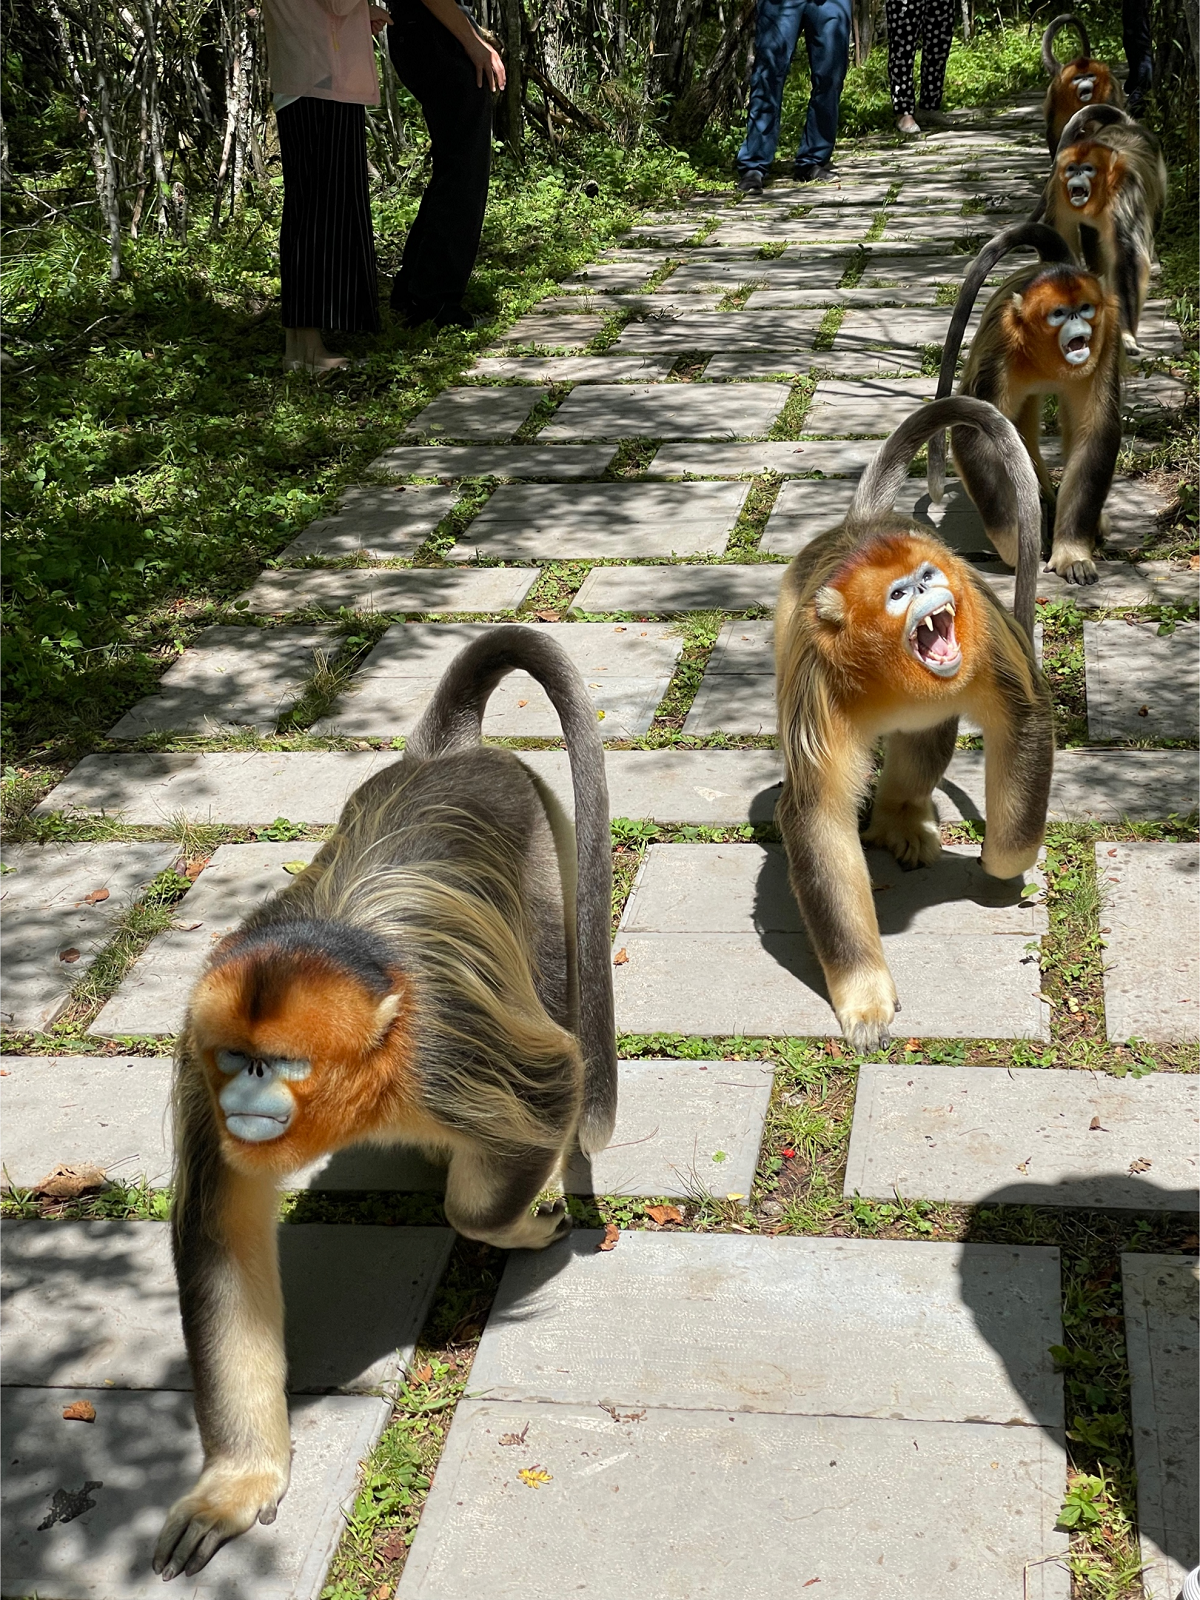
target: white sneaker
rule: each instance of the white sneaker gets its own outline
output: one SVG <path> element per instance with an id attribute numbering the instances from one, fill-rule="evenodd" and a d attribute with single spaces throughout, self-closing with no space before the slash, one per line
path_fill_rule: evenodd
<path id="1" fill-rule="evenodd" d="M 896 127 L 898 131 L 906 136 L 919 136 L 921 132 L 919 125 L 911 114 L 905 113 L 896 119 Z"/>
<path id="2" fill-rule="evenodd" d="M 1200 1600 L 1200 1566 L 1185 1575 L 1182 1587 L 1180 1600 Z"/>

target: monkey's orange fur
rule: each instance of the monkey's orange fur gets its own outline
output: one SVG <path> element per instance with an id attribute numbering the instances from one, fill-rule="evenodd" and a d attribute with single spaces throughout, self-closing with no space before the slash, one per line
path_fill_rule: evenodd
<path id="1" fill-rule="evenodd" d="M 1029 389 L 1065 383 L 1091 383 L 1110 339 L 1116 335 L 1116 306 L 1098 278 L 1085 272 L 1068 273 L 1056 268 L 1035 279 L 1019 294 L 1002 307 L 1002 321 L 1008 336 L 1010 387 Z M 1075 366 L 1065 361 L 1056 331 L 1047 320 L 1051 312 L 1089 302 L 1095 307 L 1090 359 Z"/>
<path id="2" fill-rule="evenodd" d="M 855 721 L 889 719 L 901 705 L 955 699 L 974 681 L 984 655 L 979 646 L 984 627 L 972 581 L 963 564 L 940 541 L 905 532 L 891 532 L 868 539 L 855 550 L 824 584 L 842 595 L 845 619 L 838 627 L 818 627 L 818 645 L 835 675 L 841 708 Z M 955 602 L 954 629 L 964 659 L 958 673 L 951 679 L 938 678 L 913 659 L 903 643 L 908 614 L 889 616 L 884 605 L 891 585 L 927 562 L 941 569 Z"/>
<path id="3" fill-rule="evenodd" d="M 1124 107 L 1124 95 L 1110 69 L 1099 60 L 1081 57 L 1064 65 L 1048 87 L 1044 108 L 1052 154 L 1070 118 L 1087 105 L 1108 104 Z M 1086 99 L 1081 97 L 1077 84 L 1080 78 L 1094 78 L 1094 87 Z"/>
<path id="4" fill-rule="evenodd" d="M 1068 217 L 1072 215 L 1099 227 L 1110 203 L 1112 191 L 1120 185 L 1128 166 L 1119 153 L 1107 145 L 1090 139 L 1078 142 L 1060 151 L 1055 160 L 1054 184 L 1057 191 L 1056 216 Z M 1090 163 L 1095 169 L 1088 200 L 1081 206 L 1072 206 L 1067 193 L 1067 167 Z"/>
<path id="5" fill-rule="evenodd" d="M 412 1068 L 412 1015 L 405 985 L 397 978 L 395 1011 L 381 1034 L 379 1023 L 380 1002 L 354 978 L 318 958 L 303 962 L 277 960 L 270 949 L 220 964 L 200 982 L 191 1004 L 195 1035 L 214 1104 L 226 1078 L 216 1066 L 216 1051 L 230 1050 L 254 1057 L 310 1060 L 310 1076 L 288 1084 L 297 1112 L 280 1138 L 258 1145 L 231 1137 L 221 1116 L 216 1118 L 225 1160 L 241 1172 L 281 1174 L 382 1129 L 409 1130 L 414 1137 L 445 1133 L 421 1109 Z"/>

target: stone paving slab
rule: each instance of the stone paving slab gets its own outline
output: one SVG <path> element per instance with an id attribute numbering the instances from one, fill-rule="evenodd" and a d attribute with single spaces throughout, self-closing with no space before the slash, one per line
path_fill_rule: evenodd
<path id="1" fill-rule="evenodd" d="M 592 557 L 603 556 L 633 558 L 660 555 L 719 554 L 724 548 L 750 491 L 746 484 L 661 484 L 626 481 L 567 488 L 545 485 L 502 486 L 496 490 L 450 552 L 450 559 L 466 560 L 478 553 L 510 559 Z"/>
<path id="2" fill-rule="evenodd" d="M 903 288 L 899 287 L 799 288 L 767 287 L 753 290 L 745 302 L 745 310 L 752 312 L 818 305 L 856 307 L 934 305 L 936 290 L 934 284 L 918 284 Z"/>
<path id="3" fill-rule="evenodd" d="M 87 756 L 38 809 L 45 816 L 56 810 L 118 816 L 128 823 L 160 825 L 173 816 L 229 824 L 264 824 L 280 816 L 308 824 L 335 823 L 350 792 L 375 772 L 399 759 L 393 750 L 374 751 L 231 752 L 185 752 L 120 756 Z M 779 758 L 771 751 L 664 750 L 607 752 L 606 763 L 612 815 L 706 824 L 769 820 L 774 802 L 772 787 L 779 780 Z M 565 750 L 521 751 L 521 759 L 544 777 L 569 806 L 571 790 Z M 1114 760 L 1140 759 L 1122 754 Z M 1130 797 L 1143 791 L 1140 781 Z"/>
<path id="4" fill-rule="evenodd" d="M 148 1600 L 163 1594 L 162 1580 L 150 1570 L 152 1551 L 168 1507 L 194 1484 L 203 1463 L 190 1395 L 179 1392 L 132 1392 L 101 1388 L 71 1397 L 91 1399 L 98 1413 L 92 1426 L 62 1422 L 63 1391 L 5 1388 L 2 1400 L 5 1445 L 3 1559 L 6 1593 L 70 1600 Z M 294 1445 L 290 1486 L 273 1526 L 258 1526 L 223 1548 L 198 1577 L 176 1581 L 176 1593 L 184 1600 L 317 1600 L 355 1495 L 359 1461 L 370 1451 L 389 1419 L 390 1403 L 379 1397 L 332 1395 L 294 1401 L 290 1420 Z M 58 1494 L 85 1490 L 90 1507 L 77 1516 L 42 1529 Z"/>
<path id="5" fill-rule="evenodd" d="M 607 292 L 614 291 L 620 292 L 641 289 L 658 268 L 653 260 L 631 261 L 604 261 L 593 263 L 563 280 L 563 287 L 583 286 Z"/>
<path id="6" fill-rule="evenodd" d="M 794 378 L 814 371 L 846 377 L 869 377 L 919 372 L 920 360 L 913 352 L 887 352 L 857 351 L 840 354 L 830 351 L 785 353 L 778 355 L 767 353 L 716 353 L 707 363 L 701 376 L 703 381 L 760 379 L 776 377 Z"/>
<path id="7" fill-rule="evenodd" d="M 487 624 L 429 624 L 400 624 L 388 630 L 329 715 L 314 725 L 315 731 L 374 736 L 405 734 L 414 726 L 451 661 Z M 604 721 L 603 734 L 608 739 L 636 737 L 648 730 L 682 649 L 683 639 L 667 624 L 562 623 L 545 625 L 547 631 L 575 661 Z M 524 672 L 506 675 L 490 699 L 483 726 L 486 736 L 562 737 L 559 719 L 544 691 Z"/>
<path id="8" fill-rule="evenodd" d="M 111 739 L 137 739 L 156 732 L 188 732 L 213 736 L 251 728 L 262 734 L 272 734 L 281 715 L 298 699 L 321 658 L 333 659 L 341 645 L 333 627 L 255 628 L 217 625 L 205 628 L 161 678 L 159 692 L 136 703 L 108 732 Z"/>
<path id="9" fill-rule="evenodd" d="M 953 307 L 946 306 L 927 310 L 895 308 L 875 310 L 867 309 L 851 309 L 845 316 L 833 342 L 833 352 L 852 351 L 875 345 L 919 349 L 928 344 L 944 345 L 946 339 Z M 968 326 L 968 341 L 978 323 L 978 311 Z"/>
<path id="10" fill-rule="evenodd" d="M 335 614 L 340 608 L 383 613 L 473 612 L 510 612 L 519 607 L 537 581 L 536 569 L 491 568 L 471 570 L 451 569 L 388 570 L 357 569 L 266 573 L 236 601 L 253 614 L 283 614 L 311 607 Z"/>
<path id="11" fill-rule="evenodd" d="M 1021 1596 L 1024 1575 L 1028 1600 L 1067 1600 L 1066 1537 L 1053 1531 L 1065 1486 L 1065 1456 L 1059 1439 L 1037 1429 L 820 1417 L 639 1409 L 635 1420 L 617 1420 L 598 1407 L 462 1400 L 397 1593 L 397 1600 L 461 1600 L 484 1595 L 521 1595 L 526 1600 L 560 1600 L 586 1577 L 588 1600 L 750 1600 L 795 1590 L 819 1577 L 825 1600 L 857 1600 L 866 1595 L 962 1600 L 965 1567 L 978 1594 Z M 516 1480 L 519 1468 L 542 1462 L 554 1481 L 539 1495 Z M 648 1539 L 633 1536 L 651 1507 L 656 1534 Z M 519 1436 L 526 1442 L 519 1452 L 503 1442 Z"/>
<path id="12" fill-rule="evenodd" d="M 729 477 L 758 474 L 769 471 L 783 477 L 814 473 L 836 476 L 858 476 L 875 456 L 879 447 L 875 441 L 806 440 L 706 445 L 663 444 L 644 474 L 649 479 L 690 475 L 697 477 Z"/>
<path id="13" fill-rule="evenodd" d="M 1084 587 L 1068 584 L 1055 573 L 1043 570 L 1038 577 L 1037 596 L 1057 600 L 1071 600 L 1079 611 L 1157 605 L 1196 605 L 1200 574 L 1169 562 L 1097 561 L 1098 583 Z M 1001 600 L 1011 610 L 1015 580 L 998 565 L 991 571 L 981 568 L 981 574 Z M 1145 718 L 1137 718 L 1138 703 L 1135 698 L 1131 714 L 1138 722 L 1125 737 L 1149 739 L 1156 737 L 1195 737 L 1195 716 L 1192 712 L 1191 734 L 1173 735 L 1155 731 Z M 1121 691 L 1126 701 L 1137 688 L 1137 667 L 1124 678 Z M 1184 697 L 1177 687 L 1171 696 L 1174 706 Z M 1090 704 L 1092 677 L 1090 663 L 1087 678 Z M 1123 622 L 1098 626 L 1123 628 L 1129 625 Z M 1105 693 L 1109 692 L 1106 679 L 1100 678 Z M 1162 694 L 1156 692 L 1154 698 L 1163 706 Z M 1158 624 L 1145 625 L 1152 635 Z M 1093 625 L 1085 623 L 1085 648 L 1088 628 Z"/>
<path id="14" fill-rule="evenodd" d="M 628 385 L 615 386 L 595 385 L 573 390 L 540 434 L 549 441 L 588 438 L 730 439 L 767 433 L 788 399 L 790 388 L 781 384 L 745 384 L 727 393 L 717 393 L 707 387 L 694 384 L 667 384 L 656 386 Z"/>
<path id="15" fill-rule="evenodd" d="M 783 289 L 833 290 L 843 275 L 852 257 L 852 252 L 842 249 L 813 255 L 802 260 L 764 259 L 756 255 L 747 256 L 735 251 L 712 253 L 704 259 L 696 259 L 694 253 L 672 273 L 667 283 L 679 293 L 719 288 L 726 292 L 735 287 L 754 284 Z"/>
<path id="16" fill-rule="evenodd" d="M 453 507 L 458 496 L 447 487 L 392 486 L 351 488 L 342 495 L 336 515 L 313 522 L 281 551 L 278 559 L 285 562 L 309 556 L 341 557 L 364 554 L 371 560 L 411 557 Z"/>
<path id="17" fill-rule="evenodd" d="M 88 1031 L 98 1037 L 174 1035 L 181 1028 L 189 991 L 215 944 L 235 928 L 245 915 L 261 902 L 286 888 L 291 880 L 284 863 L 310 861 L 320 847 L 318 840 L 220 845 L 176 909 L 176 921 L 168 931 L 157 936 L 129 970 Z"/>
<path id="18" fill-rule="evenodd" d="M 724 297 L 723 291 L 704 293 L 681 292 L 669 282 L 663 287 L 648 294 L 586 294 L 553 297 L 540 302 L 539 311 L 556 314 L 587 311 L 632 313 L 634 317 L 669 317 L 683 311 L 716 311 Z"/>
<path id="19" fill-rule="evenodd" d="M 1187 397 L 1187 387 L 1182 381 L 1165 373 L 1157 372 L 1146 375 L 1127 378 L 1122 385 L 1123 414 L 1133 426 L 1146 416 L 1155 417 L 1165 412 L 1176 411 L 1184 407 Z"/>
<path id="20" fill-rule="evenodd" d="M 179 848 L 169 843 L 87 843 L 79 844 L 17 844 L 4 848 L 0 896 L 3 912 L 2 942 L 4 978 L 0 1014 L 7 1027 L 36 1030 L 48 1028 L 68 1006 L 72 989 L 111 938 L 121 916 L 159 873 L 172 866 Z M 107 896 L 88 905 L 86 897 L 107 890 Z M 69 962 L 61 958 L 73 950 L 78 954 Z"/>
<path id="21" fill-rule="evenodd" d="M 470 1392 L 496 1402 L 545 1401 L 578 1406 L 596 1402 L 703 1411 L 989 1423 L 1011 1427 L 1062 1426 L 1062 1385 L 1047 1348 L 1060 1338 L 1059 1253 L 1053 1248 L 625 1231 L 608 1259 L 595 1249 L 600 1233 L 579 1229 L 559 1250 L 511 1254 L 471 1371 Z"/>
<path id="22" fill-rule="evenodd" d="M 784 569 L 774 564 L 738 565 L 734 564 L 672 566 L 594 567 L 572 602 L 571 613 L 635 612 L 669 615 L 701 610 L 774 609 Z"/>
<path id="23" fill-rule="evenodd" d="M 1183 343 L 1179 325 L 1169 314 L 1169 302 L 1162 300 L 1146 301 L 1138 327 L 1138 344 L 1143 351 L 1156 355 L 1177 355 L 1182 353 Z"/>
<path id="24" fill-rule="evenodd" d="M 809 948 L 787 880 L 780 847 L 651 845 L 615 937 L 629 959 L 615 969 L 618 1030 L 637 1033 L 666 1032 L 719 1036 L 744 1035 L 830 1036 L 838 1032 L 818 963 Z M 913 1037 L 1048 1037 L 1048 1009 L 1041 1000 L 1036 951 L 1026 947 L 1043 927 L 1041 909 L 1017 900 L 1020 884 L 999 884 L 983 875 L 975 852 L 952 848 L 928 870 L 905 875 L 889 854 L 867 852 L 885 950 L 904 1008 L 896 1026 Z"/>
<path id="25" fill-rule="evenodd" d="M 403 476 L 436 477 L 447 480 L 489 476 L 513 479 L 544 479 L 564 481 L 600 477 L 616 454 L 613 446 L 588 444 L 549 447 L 540 445 L 502 447 L 472 446 L 401 446 L 386 450 L 369 464 L 367 471 Z"/>
<path id="26" fill-rule="evenodd" d="M 1119 1043 L 1134 1037 L 1160 1041 L 1195 1040 L 1200 1032 L 1200 848 L 1193 844 L 1144 843 L 1095 845 L 1096 870 L 1101 896 L 1105 949 L 1104 994 L 1108 1038 Z"/>
<path id="27" fill-rule="evenodd" d="M 770 621 L 729 622 L 722 626 L 694 701 L 684 723 L 684 732 L 701 734 L 723 730 L 757 734 L 775 734 L 776 725 L 773 642 L 775 629 Z"/>
<path id="28" fill-rule="evenodd" d="M 980 215 L 963 217 L 959 214 L 916 210 L 902 211 L 898 208 L 888 207 L 883 240 L 898 239 L 917 241 L 944 240 L 969 244 L 974 251 L 997 229 L 994 222 Z"/>
<path id="29" fill-rule="evenodd" d="M 172 1070 L 171 1057 L 8 1057 L 0 1083 L 0 1187 L 32 1188 L 59 1163 L 93 1162 L 114 1180 L 133 1185 L 143 1180 L 154 1187 L 165 1187 L 170 1181 L 172 1159 L 168 1107 Z"/>
<path id="30" fill-rule="evenodd" d="M 860 1067 L 843 1194 L 970 1203 L 994 1202 L 1150 1211 L 1195 1209 L 1200 1165 L 1200 1076 L 1156 1072 L 1137 1081 L 1078 1071 L 934 1066 L 905 1062 L 901 1067 L 865 1064 Z M 1153 1162 L 1144 1178 L 1129 1168 L 1145 1158 Z"/>
<path id="31" fill-rule="evenodd" d="M 486 357 L 479 359 L 469 371 L 468 375 L 531 383 L 606 383 L 666 379 L 674 362 L 674 356 L 599 355 L 568 357 Z"/>
<path id="32" fill-rule="evenodd" d="M 404 436 L 422 439 L 440 437 L 471 441 L 508 441 L 528 418 L 535 406 L 549 393 L 548 389 L 513 389 L 477 387 L 446 388 L 407 425 Z"/>
<path id="33" fill-rule="evenodd" d="M 168 1223 L 141 1221 L 58 1222 L 14 1221 L 3 1229 L 4 1384 L 24 1388 L 188 1389 L 192 1387 L 180 1321 Z M 285 1297 L 289 1390 L 294 1393 L 368 1393 L 396 1379 L 409 1365 L 455 1238 L 452 1229 L 307 1223 L 279 1229 L 280 1265 Z"/>
<path id="34" fill-rule="evenodd" d="M 668 321 L 641 322 L 628 325 L 610 349 L 619 354 L 629 351 L 696 351 L 767 350 L 772 352 L 811 348 L 813 336 L 822 322 L 824 313 L 818 309 L 780 313 L 717 312 L 682 315 Z"/>
<path id="35" fill-rule="evenodd" d="M 658 1196 L 750 1194 L 772 1087 L 772 1070 L 758 1063 L 655 1060 L 620 1061 L 617 1125 L 609 1147 L 589 1161 L 577 1156 L 563 1178 L 567 1192 Z M 6 1116 L 3 1160 L 6 1186 L 30 1187 L 63 1160 L 92 1161 L 121 1182 L 145 1181 L 160 1187 L 169 1181 L 171 1157 L 168 1103 L 171 1064 L 168 1058 L 6 1058 L 8 1078 L 0 1083 L 0 1104 Z M 442 1191 L 445 1169 L 411 1147 L 366 1145 L 340 1151 L 287 1178 L 286 1188 L 325 1191 Z"/>
<path id="36" fill-rule="evenodd" d="M 1196 623 L 1179 623 L 1172 634 L 1159 636 L 1156 623 L 1107 622 L 1084 623 L 1085 668 L 1089 733 L 1095 739 L 1196 739 L 1198 731 L 1197 702 L 1200 695 L 1200 673 L 1196 664 L 1200 630 Z"/>
<path id="37" fill-rule="evenodd" d="M 818 384 L 804 420 L 803 427 L 805 433 L 887 435 L 922 403 L 933 398 L 936 392 L 937 378 L 929 376 L 858 381 L 824 380 Z"/>
<path id="38" fill-rule="evenodd" d="M 529 345 L 565 349 L 582 349 L 594 339 L 605 326 L 605 319 L 600 315 L 557 315 L 534 311 L 523 315 L 499 340 L 496 348 L 515 345 Z"/>
<path id="39" fill-rule="evenodd" d="M 732 245 L 782 243 L 855 243 L 861 241 L 871 222 L 867 214 L 839 216 L 834 212 L 832 221 L 815 221 L 810 217 L 796 219 L 768 217 L 726 222 L 710 236 L 710 241 L 719 245 Z"/>
<path id="40" fill-rule="evenodd" d="M 1197 1530 L 1196 1507 L 1200 1494 L 1197 1416 L 1200 1411 L 1197 1322 L 1197 1268 L 1195 1256 L 1125 1253 L 1121 1257 L 1126 1339 L 1131 1378 L 1131 1397 L 1142 1561 L 1146 1564 L 1143 1579 L 1147 1600 L 1176 1600 L 1185 1574 L 1200 1563 L 1200 1535 Z"/>

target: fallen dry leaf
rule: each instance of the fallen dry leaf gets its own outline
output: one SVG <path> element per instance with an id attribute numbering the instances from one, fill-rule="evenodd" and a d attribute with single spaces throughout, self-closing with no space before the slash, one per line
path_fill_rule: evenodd
<path id="1" fill-rule="evenodd" d="M 107 900 L 110 896 L 110 891 L 106 888 L 98 888 L 84 897 L 83 903 L 93 905 Z"/>
<path id="2" fill-rule="evenodd" d="M 63 1420 L 77 1420 L 85 1422 L 95 1422 L 96 1412 L 94 1405 L 89 1400 L 79 1400 L 69 1405 L 62 1411 Z"/>
<path id="3" fill-rule="evenodd" d="M 377 1548 L 377 1552 L 383 1559 L 395 1561 L 404 1557 L 408 1547 L 404 1535 L 396 1529 L 389 1530 Z M 390 1595 L 392 1591 L 390 1587 L 387 1591 Z"/>
<path id="4" fill-rule="evenodd" d="M 1185 1236 L 1183 1240 L 1183 1249 L 1189 1251 L 1196 1250 L 1200 1245 L 1200 1234 L 1193 1233 Z"/>
<path id="5" fill-rule="evenodd" d="M 291 861 L 283 863 L 283 870 L 291 875 L 298 875 L 306 870 L 308 863 L 304 861 Z"/>
<path id="6" fill-rule="evenodd" d="M 535 1466 L 521 1470 L 517 1473 L 518 1478 L 530 1487 L 538 1487 L 551 1481 L 553 1476 L 539 1466 Z"/>
<path id="7" fill-rule="evenodd" d="M 1026 1158 L 1025 1161 L 1017 1165 L 1016 1170 L 1022 1173 L 1028 1173 L 1030 1158 Z"/>
<path id="8" fill-rule="evenodd" d="M 193 858 L 184 864 L 181 875 L 193 882 L 207 865 L 211 857 L 206 856 Z"/>
<path id="9" fill-rule="evenodd" d="M 819 1583 L 822 1579 L 818 1576 L 806 1581 L 801 1587 L 807 1588 Z"/>
<path id="10" fill-rule="evenodd" d="M 33 1186 L 34 1192 L 50 1198 L 71 1199 L 90 1191 L 105 1188 L 107 1179 L 103 1168 L 91 1163 L 81 1162 L 77 1163 L 60 1163 L 45 1177 Z"/>
<path id="11" fill-rule="evenodd" d="M 905 1047 L 906 1051 L 911 1052 L 918 1051 L 921 1047 L 921 1039 L 913 1037 L 906 1040 Z"/>
<path id="12" fill-rule="evenodd" d="M 560 620 L 560 615 L 558 611 L 546 609 L 537 611 L 534 614 L 537 619 L 544 622 L 556 622 Z"/>
<path id="13" fill-rule="evenodd" d="M 528 699 L 522 699 L 517 702 L 519 708 L 525 708 L 528 704 Z"/>
<path id="14" fill-rule="evenodd" d="M 1109 1131 L 1102 1128 L 1099 1116 L 1093 1116 L 1089 1124 L 1089 1131 Z"/>
<path id="15" fill-rule="evenodd" d="M 498 1443 L 503 1447 L 522 1445 L 526 1442 L 530 1424 L 527 1422 L 523 1430 L 518 1433 L 509 1433 L 499 1436 Z"/>
<path id="16" fill-rule="evenodd" d="M 661 1226 L 670 1223 L 682 1223 L 684 1219 L 681 1209 L 674 1205 L 655 1205 L 647 1208 L 647 1214 L 650 1218 Z"/>
<path id="17" fill-rule="evenodd" d="M 598 1251 L 610 1251 L 615 1248 L 620 1238 L 620 1229 L 615 1225 L 610 1223 L 605 1226 L 604 1236 L 597 1246 Z"/>
<path id="18" fill-rule="evenodd" d="M 414 1371 L 413 1376 L 418 1382 L 427 1383 L 433 1378 L 433 1370 L 430 1364 L 425 1364 Z"/>
<path id="19" fill-rule="evenodd" d="M 373 1592 L 374 1600 L 389 1600 L 392 1593 L 392 1585 L 386 1583 L 381 1585 Z"/>
<path id="20" fill-rule="evenodd" d="M 194 931 L 203 926 L 203 921 L 196 921 L 188 923 L 176 923 L 172 924 L 172 928 L 177 931 Z"/>
<path id="21" fill-rule="evenodd" d="M 1149 709 L 1148 705 L 1144 705 L 1139 708 L 1137 713 L 1139 717 L 1147 717 L 1149 714 Z"/>
<path id="22" fill-rule="evenodd" d="M 1129 1174 L 1132 1175 L 1144 1172 L 1150 1169 L 1153 1164 L 1151 1159 L 1143 1157 L 1139 1157 L 1132 1161 L 1128 1169 Z"/>
<path id="23" fill-rule="evenodd" d="M 611 1418 L 615 1422 L 619 1424 L 628 1424 L 644 1420 L 647 1414 L 645 1409 L 634 1412 L 621 1413 L 615 1406 L 602 1402 L 598 1402 L 600 1409 L 604 1410 Z"/>
<path id="24" fill-rule="evenodd" d="M 629 960 L 629 956 L 626 948 L 622 947 L 613 957 L 613 965 L 620 965 L 628 964 Z"/>
<path id="25" fill-rule="evenodd" d="M 59 952 L 59 960 L 66 964 L 72 964 L 80 959 L 80 951 L 76 948 L 72 947 Z"/>

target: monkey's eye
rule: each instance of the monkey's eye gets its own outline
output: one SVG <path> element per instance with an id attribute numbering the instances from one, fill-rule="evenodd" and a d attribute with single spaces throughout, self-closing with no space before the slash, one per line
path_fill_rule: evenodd
<path id="1" fill-rule="evenodd" d="M 888 597 L 890 601 L 895 602 L 902 600 L 905 596 L 907 592 L 907 587 L 899 585 L 892 588 Z"/>
<path id="2" fill-rule="evenodd" d="M 249 1063 L 249 1059 L 246 1055 L 226 1050 L 216 1051 L 216 1061 L 219 1071 L 228 1076 L 233 1076 L 244 1071 Z"/>
<path id="3" fill-rule="evenodd" d="M 1090 177 L 1095 175 L 1097 169 L 1091 165 L 1083 165 L 1078 170 L 1084 175 Z"/>
<path id="4" fill-rule="evenodd" d="M 1089 321 L 1094 319 L 1096 312 L 1096 308 L 1090 304 L 1085 304 L 1079 308 L 1079 316 L 1084 319 Z"/>
<path id="5" fill-rule="evenodd" d="M 1062 307 L 1057 307 L 1048 314 L 1047 320 L 1050 326 L 1055 327 L 1061 326 L 1067 319 L 1069 314 L 1067 309 Z"/>

